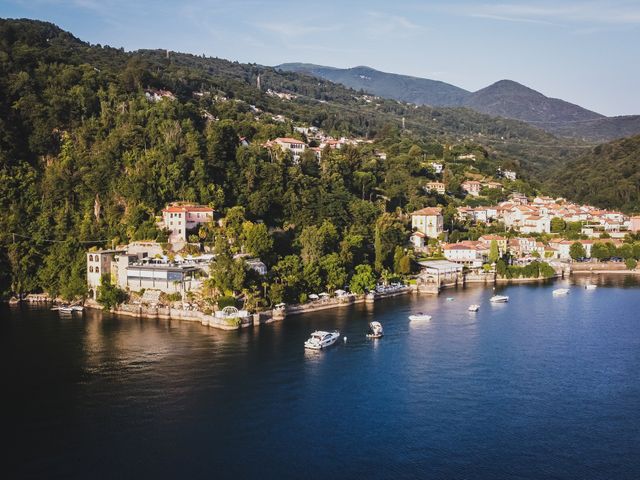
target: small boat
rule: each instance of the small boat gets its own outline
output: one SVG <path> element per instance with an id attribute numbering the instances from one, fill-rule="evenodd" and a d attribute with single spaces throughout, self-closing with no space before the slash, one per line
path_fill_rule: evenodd
<path id="1" fill-rule="evenodd" d="M 509 297 L 508 296 L 500 295 L 494 295 L 494 296 L 490 298 L 490 302 L 495 303 L 506 303 L 509 301 Z"/>
<path id="2" fill-rule="evenodd" d="M 83 312 L 84 310 L 84 306 L 80 305 L 75 305 L 71 307 L 71 308 L 73 312 Z"/>
<path id="3" fill-rule="evenodd" d="M 448 297 L 447 296 L 446 301 L 451 302 L 449 301 L 454 301 L 454 298 L 452 297 Z"/>
<path id="4" fill-rule="evenodd" d="M 383 328 L 380 322 L 374 321 L 373 321 L 369 323 L 369 333 L 367 333 L 367 337 L 370 338 L 381 338 L 383 335 Z"/>
<path id="5" fill-rule="evenodd" d="M 584 288 L 587 290 L 595 290 L 597 287 L 597 285 L 595 284 L 586 284 Z"/>
<path id="6" fill-rule="evenodd" d="M 408 317 L 412 321 L 427 321 L 431 320 L 431 316 L 427 314 L 422 312 L 418 312 L 417 314 L 413 314 Z"/>
<path id="7" fill-rule="evenodd" d="M 559 288 L 561 289 L 556 289 L 552 292 L 554 296 L 563 296 L 568 294 L 569 293 L 569 289 L 565 288 Z"/>
<path id="8" fill-rule="evenodd" d="M 72 306 L 64 305 L 62 305 L 57 307 L 57 309 L 59 313 L 64 314 L 70 314 L 74 311 Z"/>
<path id="9" fill-rule="evenodd" d="M 468 307 L 468 311 L 472 312 L 476 312 L 480 309 L 480 305 L 476 304 L 473 304 Z"/>
<path id="10" fill-rule="evenodd" d="M 340 335 L 338 330 L 332 332 L 322 331 L 314 331 L 309 339 L 305 342 L 304 346 L 308 349 L 319 350 L 327 347 L 332 345 L 339 339 Z"/>

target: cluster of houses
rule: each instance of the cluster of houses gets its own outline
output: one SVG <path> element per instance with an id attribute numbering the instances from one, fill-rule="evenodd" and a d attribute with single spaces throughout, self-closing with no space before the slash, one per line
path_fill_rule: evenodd
<path id="1" fill-rule="evenodd" d="M 603 231 L 612 236 L 621 238 L 629 231 L 634 231 L 637 226 L 637 217 L 629 218 L 620 212 L 600 209 L 589 205 L 579 205 L 560 198 L 555 199 L 543 196 L 534 198 L 531 203 L 523 194 L 513 194 L 507 202 L 502 202 L 495 206 L 469 207 L 459 207 L 458 214 L 460 219 L 489 224 L 496 221 L 503 222 L 506 229 L 512 229 L 525 234 L 551 232 L 551 219 L 557 218 L 567 222 L 582 222 L 582 234 L 592 238 L 598 238 Z"/>
<path id="2" fill-rule="evenodd" d="M 288 151 L 292 153 L 294 162 L 298 162 L 302 154 L 308 149 L 312 150 L 315 154 L 316 159 L 320 160 L 322 153 L 326 148 L 335 149 L 341 149 L 347 145 L 357 145 L 366 141 L 362 139 L 351 139 L 344 137 L 337 139 L 324 134 L 321 130 L 313 127 L 295 127 L 295 130 L 306 135 L 309 140 L 313 140 L 319 146 L 311 147 L 305 142 L 301 140 L 289 137 L 280 137 L 266 142 L 263 146 L 270 149 L 278 149 L 282 151 Z"/>
<path id="3" fill-rule="evenodd" d="M 202 280 L 208 277 L 211 263 L 215 261 L 215 254 L 206 252 L 201 255 L 193 255 L 167 254 L 161 244 L 156 241 L 137 242 L 111 249 L 92 249 L 86 252 L 87 264 L 87 283 L 91 296 L 95 299 L 104 274 L 108 276 L 112 284 L 128 291 L 153 291 L 166 294 L 181 293 L 198 290 L 202 285 Z M 206 206 L 178 202 L 167 205 L 162 211 L 162 216 L 157 225 L 168 233 L 168 241 L 173 251 L 179 251 L 188 243 L 188 236 L 202 225 L 214 221 L 214 210 Z M 247 267 L 262 275 L 267 274 L 267 267 L 260 259 L 252 258 L 248 254 L 239 253 L 234 258 L 242 258 Z"/>
<path id="4" fill-rule="evenodd" d="M 446 259 L 452 262 L 474 267 L 480 266 L 487 261 L 492 242 L 495 241 L 501 255 L 508 251 L 517 258 L 529 258 L 533 257 L 564 260 L 570 259 L 570 246 L 577 241 L 583 245 L 587 257 L 591 257 L 591 248 L 600 234 L 606 232 L 608 236 L 607 241 L 619 247 L 626 232 L 640 232 L 640 216 L 628 217 L 619 212 L 598 209 L 588 205 L 578 205 L 563 199 L 553 199 L 549 197 L 537 197 L 530 203 L 525 195 L 516 194 L 508 201 L 492 207 L 460 207 L 457 211 L 459 218 L 477 222 L 490 223 L 494 221 L 502 221 L 507 229 L 512 229 L 522 235 L 512 238 L 499 235 L 485 235 L 474 241 L 464 241 L 453 243 L 443 243 L 439 241 L 444 235 L 444 225 L 441 207 L 430 207 L 417 210 L 411 214 L 412 233 L 410 240 L 417 251 L 427 251 L 427 239 L 438 239 L 437 245 Z M 584 240 L 569 240 L 559 237 L 553 239 L 546 244 L 534 237 L 525 235 L 536 233 L 550 233 L 550 226 L 552 218 L 559 218 L 566 222 L 582 222 L 582 234 L 591 238 Z"/>

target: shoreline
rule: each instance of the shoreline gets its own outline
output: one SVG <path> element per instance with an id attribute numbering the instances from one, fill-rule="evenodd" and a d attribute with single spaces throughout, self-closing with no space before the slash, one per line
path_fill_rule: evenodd
<path id="1" fill-rule="evenodd" d="M 442 284 L 437 292 L 430 292 L 422 291 L 415 285 L 409 285 L 394 291 L 384 292 L 376 292 L 374 298 L 365 294 L 336 297 L 325 300 L 287 306 L 284 310 L 273 309 L 254 313 L 246 317 L 238 318 L 238 322 L 232 322 L 195 310 L 185 310 L 168 307 L 147 307 L 140 305 L 132 305 L 124 304 L 115 309 L 105 312 L 118 316 L 153 319 L 174 320 L 200 323 L 205 326 L 227 331 L 238 330 L 252 326 L 258 326 L 284 320 L 288 317 L 364 303 L 372 303 L 384 299 L 412 293 L 430 295 L 439 295 L 440 290 L 459 287 L 467 285 L 503 286 L 536 283 L 543 283 L 557 280 L 566 276 L 557 274 L 549 278 L 520 278 L 472 279 L 468 281 L 446 283 Z M 623 274 L 640 275 L 640 270 L 579 270 L 570 272 L 569 276 L 576 275 L 580 276 L 606 274 Z M 101 306 L 90 300 L 84 306 L 88 309 L 105 311 Z M 24 301 L 28 305 L 43 305 L 51 302 L 32 302 Z"/>

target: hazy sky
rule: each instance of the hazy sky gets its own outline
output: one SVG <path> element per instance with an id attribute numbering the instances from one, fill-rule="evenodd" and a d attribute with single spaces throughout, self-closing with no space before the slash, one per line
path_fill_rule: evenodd
<path id="1" fill-rule="evenodd" d="M 127 49 L 162 48 L 268 65 L 297 61 L 342 67 L 366 65 L 385 71 L 437 79 L 471 90 L 476 90 L 504 78 L 516 80 L 549 96 L 561 98 L 608 115 L 640 114 L 640 1 L 509 1 L 428 1 L 394 0 L 343 1 L 329 0 L 310 2 L 279 0 L 262 1 L 172 0 L 0 0 L 0 16 L 33 18 L 54 22 L 83 40 Z"/>

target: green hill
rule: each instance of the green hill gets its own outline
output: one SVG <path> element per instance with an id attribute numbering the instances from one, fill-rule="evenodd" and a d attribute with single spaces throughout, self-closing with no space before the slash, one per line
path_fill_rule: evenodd
<path id="1" fill-rule="evenodd" d="M 266 224 L 272 231 L 269 239 L 252 238 L 254 245 L 271 245 L 261 255 L 276 272 L 268 280 L 279 298 L 295 299 L 300 291 L 321 291 L 328 266 L 350 274 L 363 261 L 393 269 L 394 247 L 405 240 L 404 213 L 429 205 L 453 206 L 465 201 L 458 187 L 467 174 L 492 177 L 501 165 L 517 170 L 522 179 L 508 187 L 534 193 L 536 184 L 528 180 L 575 156 L 586 144 L 563 140 L 522 122 L 492 117 L 464 108 L 433 108 L 368 96 L 326 80 L 263 66 L 160 50 L 126 51 L 108 46 L 90 45 L 49 23 L 29 20 L 0 20 L 0 220 L 0 292 L 44 290 L 70 298 L 85 290 L 85 249 L 93 245 L 102 246 L 144 239 L 163 240 L 154 218 L 168 202 L 179 200 L 212 205 L 220 216 L 232 215 L 236 227 L 199 232 L 193 242 L 213 247 L 217 238 L 228 238 L 236 253 L 244 238 L 244 221 Z M 271 152 L 261 145 L 276 137 L 302 135 L 293 126 L 316 126 L 335 137 L 355 136 L 362 140 L 358 145 L 323 153 L 320 163 L 311 150 L 296 163 L 290 155 Z M 435 160 L 446 162 L 450 194 L 436 197 L 423 190 L 424 182 L 435 177 L 428 165 Z M 285 279 L 303 277 L 288 271 L 301 259 L 320 258 L 340 251 L 340 258 L 325 259 L 325 268 L 313 263 L 296 288 L 283 286 Z M 237 290 L 265 291 L 249 277 Z M 478 161 L 457 162 L 457 155 L 476 152 Z M 325 237 L 326 245 L 313 243 Z"/>
<path id="2" fill-rule="evenodd" d="M 552 191 L 572 199 L 607 208 L 621 208 L 628 212 L 640 212 L 640 135 L 615 141 L 598 146 L 566 165 L 551 172 L 546 184 Z"/>

